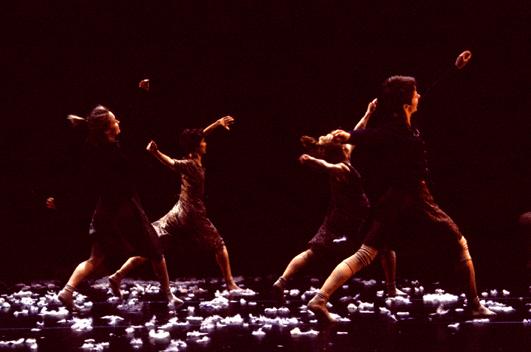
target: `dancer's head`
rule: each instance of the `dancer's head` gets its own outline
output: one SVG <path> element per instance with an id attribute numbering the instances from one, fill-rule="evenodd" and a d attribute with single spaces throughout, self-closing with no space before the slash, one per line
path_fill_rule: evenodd
<path id="1" fill-rule="evenodd" d="M 181 133 L 179 141 L 182 148 L 185 154 L 196 153 L 202 155 L 206 154 L 206 148 L 207 144 L 204 138 L 204 134 L 202 129 L 186 129 Z"/>
<path id="2" fill-rule="evenodd" d="M 349 145 L 335 142 L 334 143 L 332 134 L 326 134 L 328 135 L 321 136 L 317 139 L 313 137 L 307 136 L 301 136 L 301 142 L 307 153 L 314 157 L 325 160 L 333 164 L 342 162 L 349 159 L 348 158 L 350 151 Z"/>
<path id="3" fill-rule="evenodd" d="M 68 120 L 75 126 L 86 126 L 88 133 L 87 140 L 89 144 L 98 145 L 115 142 L 117 137 L 121 132 L 119 124 L 120 122 L 111 111 L 102 105 L 98 105 L 93 109 L 85 119 L 74 115 L 69 115 Z"/>
<path id="4" fill-rule="evenodd" d="M 408 76 L 391 76 L 383 82 L 380 94 L 377 99 L 378 103 L 375 112 L 369 121 L 369 127 L 379 124 L 393 122 L 406 123 L 406 116 L 411 116 L 417 109 L 418 101 L 420 97 L 416 89 L 416 82 L 415 78 Z"/>

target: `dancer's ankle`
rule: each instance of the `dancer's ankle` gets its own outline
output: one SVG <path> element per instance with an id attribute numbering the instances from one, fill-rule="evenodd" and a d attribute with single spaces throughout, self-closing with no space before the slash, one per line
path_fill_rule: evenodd
<path id="1" fill-rule="evenodd" d="M 74 295 L 73 294 L 75 290 L 76 289 L 72 286 L 68 284 L 67 284 L 63 287 L 62 291 L 63 291 L 68 294 L 70 295 Z"/>
<path id="2" fill-rule="evenodd" d="M 76 309 L 73 299 L 74 287 L 70 285 L 67 284 L 58 294 L 57 296 L 59 300 L 68 310 L 72 311 Z"/>
<path id="3" fill-rule="evenodd" d="M 326 294 L 320 291 L 318 291 L 312 299 L 313 302 L 320 305 L 326 305 L 326 304 L 329 300 L 329 295 Z"/>
<path id="4" fill-rule="evenodd" d="M 236 284 L 234 280 L 231 280 L 226 282 L 226 286 L 228 291 L 237 290 L 241 288 Z"/>
<path id="5" fill-rule="evenodd" d="M 474 296 L 476 297 L 470 298 L 468 300 L 468 305 L 472 310 L 477 309 L 481 307 L 482 307 L 480 300 L 478 296 Z"/>
<path id="6" fill-rule="evenodd" d="M 121 277 L 117 277 L 116 273 L 108 277 L 109 285 L 114 295 L 120 298 L 122 298 L 122 293 L 120 289 Z"/>
<path id="7" fill-rule="evenodd" d="M 319 291 L 308 303 L 308 308 L 317 316 L 318 320 L 324 323 L 331 323 L 335 322 L 335 320 L 328 310 L 327 305 L 328 299 L 329 301 L 329 296 Z"/>
<path id="8" fill-rule="evenodd" d="M 273 285 L 275 287 L 283 290 L 287 285 L 288 281 L 284 276 L 280 276 L 275 282 Z"/>
<path id="9" fill-rule="evenodd" d="M 119 270 L 110 275 L 110 278 L 112 278 L 112 280 L 119 282 L 124 278 L 124 274 Z"/>

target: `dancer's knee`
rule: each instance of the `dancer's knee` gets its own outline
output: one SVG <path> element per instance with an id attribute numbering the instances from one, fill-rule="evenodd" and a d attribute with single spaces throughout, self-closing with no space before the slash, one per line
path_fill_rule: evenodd
<path id="1" fill-rule="evenodd" d="M 378 252 L 375 248 L 364 245 L 362 245 L 355 254 L 350 257 L 346 259 L 342 262 L 348 266 L 353 273 L 354 273 L 367 266 L 374 260 L 378 253 Z"/>

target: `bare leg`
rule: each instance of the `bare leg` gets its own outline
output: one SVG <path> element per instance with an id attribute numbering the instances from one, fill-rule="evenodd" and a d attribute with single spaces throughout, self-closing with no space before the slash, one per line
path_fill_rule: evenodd
<path id="1" fill-rule="evenodd" d="M 387 249 L 380 252 L 380 260 L 382 268 L 383 268 L 386 281 L 386 291 L 387 295 L 393 297 L 398 295 L 401 296 L 406 296 L 406 294 L 400 290 L 396 288 L 396 252 L 393 250 Z"/>
<path id="2" fill-rule="evenodd" d="M 155 274 L 159 279 L 163 293 L 170 304 L 174 304 L 177 306 L 183 305 L 183 301 L 181 300 L 172 293 L 169 283 L 169 276 L 167 270 L 166 262 L 164 256 L 160 259 L 150 259 L 153 270 Z"/>
<path id="3" fill-rule="evenodd" d="M 234 281 L 231 270 L 229 257 L 227 249 L 224 244 L 223 247 L 218 250 L 215 255 L 217 263 L 221 271 L 227 286 L 227 290 L 234 290 L 239 288 Z"/>
<path id="4" fill-rule="evenodd" d="M 458 265 L 458 269 L 464 281 L 468 303 L 471 315 L 475 317 L 496 315 L 496 314 L 481 304 L 477 293 L 475 273 L 473 262 L 469 252 L 467 242 L 465 238 L 462 236 L 458 243 L 461 247 L 461 257 Z"/>
<path id="5" fill-rule="evenodd" d="M 309 263 L 312 259 L 314 255 L 313 249 L 309 249 L 294 257 L 290 262 L 286 268 L 282 276 L 285 280 L 289 280 L 293 276 Z"/>
<path id="6" fill-rule="evenodd" d="M 74 291 L 81 281 L 82 281 L 95 271 L 100 268 L 103 262 L 103 254 L 97 244 L 93 244 L 91 250 L 91 255 L 89 259 L 79 264 L 71 275 L 67 283 L 64 288 L 60 291 L 58 295 L 58 299 L 62 302 L 65 307 L 70 310 L 74 309 L 73 296 Z"/>
<path id="7" fill-rule="evenodd" d="M 363 245 L 355 254 L 341 262 L 332 272 L 321 288 L 319 293 L 310 300 L 308 304 L 309 309 L 314 312 L 321 321 L 332 322 L 334 321 L 327 308 L 326 305 L 330 296 L 351 277 L 359 271 L 371 263 L 379 252 L 374 248 Z"/>
<path id="8" fill-rule="evenodd" d="M 121 298 L 122 296 L 120 289 L 120 285 L 121 281 L 130 271 L 146 262 L 148 260 L 144 257 L 137 256 L 131 257 L 113 274 L 108 278 L 110 286 L 113 292 L 113 294 Z"/>
<path id="9" fill-rule="evenodd" d="M 281 277 L 279 277 L 273 285 L 273 293 L 275 297 L 280 303 L 284 303 L 284 298 L 283 293 L 289 279 L 291 278 L 304 267 L 313 259 L 314 253 L 311 248 L 294 257 L 289 263 Z"/>

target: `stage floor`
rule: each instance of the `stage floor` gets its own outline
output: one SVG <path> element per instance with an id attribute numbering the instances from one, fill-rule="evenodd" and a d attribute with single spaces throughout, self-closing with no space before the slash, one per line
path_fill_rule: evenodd
<path id="1" fill-rule="evenodd" d="M 331 301 L 331 311 L 340 316 L 338 323 L 327 327 L 320 326 L 311 312 L 306 309 L 306 303 L 322 283 L 317 279 L 307 278 L 294 282 L 286 292 L 287 303 L 279 305 L 271 297 L 271 278 L 247 277 L 236 280 L 243 290 L 229 294 L 218 279 L 177 281 L 172 283 L 175 294 L 185 300 L 184 305 L 176 309 L 161 301 L 158 283 L 144 280 L 123 280 L 124 299 L 112 297 L 105 278 L 81 286 L 76 301 L 80 311 L 69 313 L 58 303 L 56 295 L 60 287 L 58 282 L 42 281 L 15 285 L 0 294 L 0 350 L 35 351 L 317 351 L 531 351 L 531 293 L 521 297 L 502 289 L 494 289 L 483 292 L 481 297 L 485 304 L 498 313 L 494 318 L 472 320 L 467 317 L 464 297 L 445 293 L 438 285 L 406 280 L 399 283 L 399 287 L 409 292 L 409 296 L 390 299 L 382 293 L 383 284 L 374 280 L 353 279 L 339 289 Z"/>

